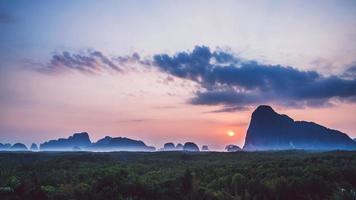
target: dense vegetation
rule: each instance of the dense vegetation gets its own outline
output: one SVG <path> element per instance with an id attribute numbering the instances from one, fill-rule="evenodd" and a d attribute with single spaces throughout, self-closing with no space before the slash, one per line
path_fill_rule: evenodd
<path id="1" fill-rule="evenodd" d="M 18 153 L 4 152 L 0 154 L 0 199 L 132 199 L 143 199 L 166 200 L 173 199 L 242 200 L 269 199 L 278 200 L 299 199 L 356 199 L 356 152 L 318 152 L 287 151 L 283 152 L 253 152 L 219 153 L 213 152 L 195 153 L 173 152 L 142 153 L 126 152 L 100 153 L 79 152 L 55 153 L 32 153 L 28 152 Z"/>

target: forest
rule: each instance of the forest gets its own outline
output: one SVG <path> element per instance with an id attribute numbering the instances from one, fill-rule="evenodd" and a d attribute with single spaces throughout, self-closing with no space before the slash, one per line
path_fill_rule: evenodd
<path id="1" fill-rule="evenodd" d="M 0 199 L 4 200 L 11 199 L 37 199 L 68 199 L 143 200 L 283 200 L 295 199 L 302 200 L 342 200 L 356 200 L 356 152 L 348 151 L 317 152 L 297 151 L 270 151 L 268 152 L 235 152 L 231 153 L 219 152 L 110 152 L 0 152 Z"/>

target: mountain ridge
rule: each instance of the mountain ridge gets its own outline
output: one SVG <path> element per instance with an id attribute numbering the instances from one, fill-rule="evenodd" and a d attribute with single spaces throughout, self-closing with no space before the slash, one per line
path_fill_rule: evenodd
<path id="1" fill-rule="evenodd" d="M 87 147 L 88 150 L 105 151 L 123 151 L 121 150 L 128 151 L 154 151 L 156 147 L 147 146 L 144 142 L 140 140 L 136 140 L 125 137 L 115 137 L 105 136 L 105 137 L 101 139 Z"/>
<path id="2" fill-rule="evenodd" d="M 275 112 L 272 107 L 266 105 L 262 105 L 257 107 L 255 111 L 252 114 L 250 123 L 247 132 L 243 149 L 246 150 L 274 150 L 295 149 L 318 150 L 352 150 L 356 149 L 356 144 L 348 135 L 337 130 L 331 129 L 313 122 L 301 121 L 296 121 L 286 115 Z"/>
<path id="3" fill-rule="evenodd" d="M 85 148 L 91 144 L 90 137 L 89 139 L 89 134 L 86 132 L 82 132 L 80 133 L 75 133 L 67 138 L 60 138 L 56 140 L 51 140 L 40 144 L 40 149 L 43 150 L 72 150 L 74 147 Z"/>
<path id="4" fill-rule="evenodd" d="M 296 121 L 287 115 L 277 113 L 271 106 L 265 105 L 260 105 L 251 113 L 251 118 L 245 139 L 245 143 L 242 150 L 252 151 L 257 150 L 284 150 L 293 149 L 316 150 L 356 150 L 356 139 L 351 139 L 347 134 L 318 124 L 314 122 L 306 121 Z M 144 141 L 132 139 L 125 137 L 116 137 L 106 136 L 94 142 L 91 141 L 88 132 L 80 132 L 66 138 L 53 139 L 40 144 L 38 149 L 36 144 L 32 143 L 30 148 L 27 149 L 26 145 L 19 143 L 13 145 L 9 144 L 0 144 L 0 151 L 17 150 L 46 151 L 156 151 L 155 147 L 146 145 Z M 199 147 L 193 142 L 186 142 L 183 146 L 180 142 L 175 146 L 173 142 L 169 142 L 157 151 L 200 151 Z M 238 146 L 231 144 L 227 150 L 230 151 L 240 150 Z M 206 151 L 209 147 L 205 146 L 201 150 Z"/>

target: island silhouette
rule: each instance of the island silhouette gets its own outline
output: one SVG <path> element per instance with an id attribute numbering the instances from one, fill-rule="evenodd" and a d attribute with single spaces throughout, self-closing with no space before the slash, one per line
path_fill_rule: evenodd
<path id="1" fill-rule="evenodd" d="M 356 150 L 356 143 L 355 139 L 351 139 L 347 134 L 339 131 L 327 128 L 313 122 L 299 121 L 295 121 L 287 115 L 276 113 L 271 106 L 265 105 L 259 105 L 252 114 L 249 126 L 246 134 L 245 143 L 242 149 L 238 145 L 230 144 L 225 147 L 225 150 L 229 152 L 242 151 L 288 150 L 292 149 L 313 150 L 329 151 L 327 150 Z M 0 143 L 0 150 L 5 151 L 26 151 L 28 150 L 35 151 L 102 151 L 106 152 L 111 151 L 145 151 L 149 152 L 156 151 L 156 147 L 148 146 L 142 141 L 123 137 L 113 137 L 107 136 L 95 142 L 91 142 L 88 132 L 82 132 L 80 133 L 75 133 L 71 136 L 67 138 L 60 138 L 44 142 L 38 146 L 33 142 L 29 150 L 23 143 L 16 143 L 12 145 Z M 157 151 L 181 151 L 196 152 L 200 151 L 198 145 L 190 141 L 183 144 L 178 143 L 176 146 L 173 142 L 164 143 L 163 148 L 158 149 Z M 209 151 L 208 145 L 203 145 L 201 151 Z"/>

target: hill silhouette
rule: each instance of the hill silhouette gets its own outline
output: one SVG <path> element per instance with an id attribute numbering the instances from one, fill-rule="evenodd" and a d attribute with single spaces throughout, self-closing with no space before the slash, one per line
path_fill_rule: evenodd
<path id="1" fill-rule="evenodd" d="M 8 150 L 11 146 L 12 145 L 7 143 L 5 144 L 0 143 L 0 150 Z"/>
<path id="2" fill-rule="evenodd" d="M 123 137 L 119 137 L 113 138 L 109 136 L 107 136 L 104 138 L 99 140 L 95 143 L 91 144 L 87 149 L 89 150 L 100 151 L 154 151 L 156 147 L 151 147 L 146 145 L 143 141 L 135 140 L 129 138 Z"/>
<path id="3" fill-rule="evenodd" d="M 42 144 L 40 144 L 40 149 L 43 150 L 72 150 L 73 148 L 74 147 L 85 148 L 91 145 L 91 140 L 90 142 L 89 136 L 87 132 L 83 132 L 81 133 L 76 133 L 71 136 L 68 138 L 67 139 L 61 138 L 57 140 L 51 140 Z"/>
<path id="4" fill-rule="evenodd" d="M 37 151 L 38 149 L 38 148 L 37 144 L 33 143 L 32 142 L 30 149 L 32 151 Z"/>
<path id="5" fill-rule="evenodd" d="M 200 151 L 199 148 L 195 143 L 191 142 L 186 142 L 183 147 L 183 150 L 186 151 L 195 152 Z"/>
<path id="6" fill-rule="evenodd" d="M 336 130 L 330 129 L 312 122 L 300 121 L 295 121 L 287 115 L 279 114 L 272 109 L 272 107 L 265 105 L 261 105 L 252 113 L 251 120 L 247 132 L 243 149 L 248 151 L 261 150 L 283 150 L 294 149 L 317 150 L 356 150 L 356 139 L 352 139 L 346 134 Z M 143 141 L 122 137 L 113 137 L 107 136 L 101 139 L 96 142 L 92 143 L 87 132 L 75 133 L 67 138 L 61 138 L 45 142 L 39 145 L 39 149 L 34 142 L 29 149 L 32 151 L 121 151 L 156 151 L 155 147 L 146 145 Z M 179 143 L 175 146 L 173 142 L 164 143 L 164 147 L 159 149 L 162 151 L 192 151 L 196 152 L 200 151 L 198 145 L 193 142 L 187 142 L 183 145 Z M 28 150 L 25 145 L 21 143 L 17 143 L 13 145 L 0 143 L 0 151 L 19 151 Z M 229 152 L 241 151 L 241 148 L 233 144 L 226 146 L 225 150 Z M 209 150 L 208 146 L 204 145 L 201 150 L 205 152 Z"/>
<path id="7" fill-rule="evenodd" d="M 249 127 L 246 135 L 245 144 L 243 148 L 245 150 L 272 150 L 295 149 L 318 150 L 356 150 L 356 143 L 348 136 L 346 134 L 339 131 L 326 128 L 313 122 L 299 121 L 295 121 L 287 115 L 282 115 L 275 112 L 270 106 L 264 105 L 260 106 L 253 112 Z"/>
<path id="8" fill-rule="evenodd" d="M 226 151 L 229 152 L 235 152 L 242 151 L 242 150 L 239 146 L 231 144 L 229 146 L 228 144 L 225 148 Z"/>
<path id="9" fill-rule="evenodd" d="M 175 146 L 174 143 L 170 142 L 169 143 L 165 143 L 162 149 L 164 151 L 174 151 L 175 150 Z"/>
<path id="10" fill-rule="evenodd" d="M 21 143 L 16 143 L 10 147 L 10 150 L 13 151 L 26 151 L 29 149 L 26 147 L 27 146 Z"/>

